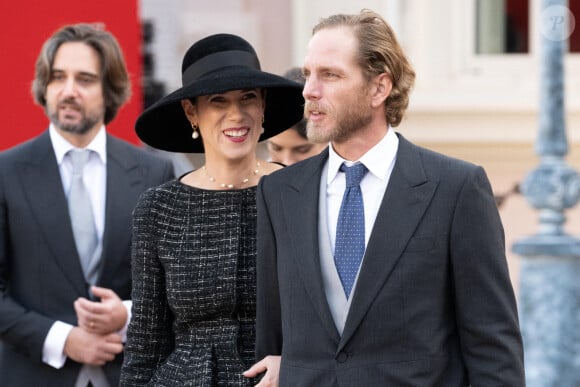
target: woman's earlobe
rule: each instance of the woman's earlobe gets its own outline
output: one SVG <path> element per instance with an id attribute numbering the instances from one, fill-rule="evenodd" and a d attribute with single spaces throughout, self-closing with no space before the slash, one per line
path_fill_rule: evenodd
<path id="1" fill-rule="evenodd" d="M 184 99 L 180 101 L 185 114 L 188 118 L 191 121 L 195 119 L 195 108 L 191 101 L 187 99 Z"/>

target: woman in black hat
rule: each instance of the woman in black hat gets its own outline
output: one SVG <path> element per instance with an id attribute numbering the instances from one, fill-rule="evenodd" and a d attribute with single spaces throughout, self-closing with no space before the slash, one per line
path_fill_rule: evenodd
<path id="1" fill-rule="evenodd" d="M 183 87 L 160 100 L 140 115 L 136 124 L 137 135 L 146 143 L 161 150 L 177 152 L 205 152 L 205 165 L 173 181 L 148 191 L 142 196 L 134 212 L 132 260 L 133 286 L 133 304 L 120 385 L 193 386 L 251 386 L 252 382 L 241 374 L 253 364 L 255 331 L 256 186 L 261 176 L 276 170 L 280 166 L 256 158 L 257 143 L 293 125 L 302 118 L 302 85 L 278 76 L 261 71 L 257 55 L 249 43 L 236 35 L 220 34 L 207 37 L 192 45 L 185 55 L 182 68 Z"/>

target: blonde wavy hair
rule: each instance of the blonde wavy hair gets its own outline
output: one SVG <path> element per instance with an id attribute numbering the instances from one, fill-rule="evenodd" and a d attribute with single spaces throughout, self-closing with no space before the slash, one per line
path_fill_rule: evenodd
<path id="1" fill-rule="evenodd" d="M 409 104 L 409 95 L 415 81 L 415 73 L 412 67 L 398 42 L 392 29 L 379 13 L 364 8 L 359 14 L 338 14 L 321 19 L 313 29 L 313 34 L 323 29 L 345 26 L 353 29 L 359 45 L 357 59 L 365 77 L 369 81 L 376 76 L 383 73 L 389 75 L 393 85 L 390 95 L 385 101 L 387 122 L 394 128 L 399 125 Z"/>

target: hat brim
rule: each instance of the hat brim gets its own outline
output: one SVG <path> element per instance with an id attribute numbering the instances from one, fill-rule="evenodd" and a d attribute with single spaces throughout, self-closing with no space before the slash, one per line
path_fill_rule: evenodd
<path id="1" fill-rule="evenodd" d="M 201 137 L 195 140 L 191 137 L 192 131 L 191 125 L 186 117 L 181 104 L 181 100 L 230 91 L 255 88 L 266 89 L 265 111 L 263 127 L 265 132 L 260 136 L 260 141 L 267 139 L 293 126 L 303 118 L 304 100 L 302 94 L 303 85 L 279 76 L 258 70 L 251 70 L 246 67 L 231 66 L 214 73 L 210 73 L 205 75 L 192 84 L 184 86 L 161 99 L 143 112 L 138 118 L 135 125 L 135 129 L 138 136 L 143 142 L 155 148 L 171 152 L 192 153 L 203 153 L 204 149 Z"/>

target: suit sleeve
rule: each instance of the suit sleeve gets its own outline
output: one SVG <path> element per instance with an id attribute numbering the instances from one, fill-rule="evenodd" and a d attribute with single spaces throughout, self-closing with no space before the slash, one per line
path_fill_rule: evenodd
<path id="1" fill-rule="evenodd" d="M 175 173 L 173 165 L 170 161 L 165 161 L 161 180 L 159 184 L 169 181 L 175 178 Z"/>
<path id="2" fill-rule="evenodd" d="M 157 368 L 172 351 L 174 340 L 172 330 L 173 317 L 167 301 L 164 269 L 158 257 L 157 250 L 157 244 L 158 236 L 156 230 L 157 214 L 155 189 L 144 192 L 135 209 L 133 218 L 132 267 L 132 299 L 133 303 L 131 321 L 128 329 L 124 360 L 121 377 L 121 385 L 125 386 L 142 385 L 147 384 L 154 375 Z"/>
<path id="3" fill-rule="evenodd" d="M 268 198 L 264 188 L 269 178 L 265 175 L 261 180 L 257 192 L 257 210 L 258 214 L 257 235 L 257 310 L 256 333 L 256 359 L 260 360 L 267 355 L 281 355 L 282 347 L 281 309 L 278 282 L 276 247 L 276 240 L 270 217 Z"/>
<path id="4" fill-rule="evenodd" d="M 26 308 L 11 296 L 9 292 L 10 284 L 11 236 L 9 216 L 9 205 L 6 191 L 7 183 L 4 175 L 10 173 L 11 164 L 2 159 L 0 163 L 0 340 L 4 343 L 11 346 L 14 350 L 28 357 L 33 361 L 41 363 L 44 340 L 55 320 Z"/>
<path id="5" fill-rule="evenodd" d="M 147 167 L 145 174 L 148 180 L 147 187 L 154 187 L 162 184 L 175 178 L 175 173 L 173 163 L 169 159 L 156 155 L 152 155 L 148 153 L 140 154 L 140 163 Z"/>
<path id="6" fill-rule="evenodd" d="M 471 385 L 476 386 L 506 385 L 513 386 L 524 386 L 523 346 L 520 333 L 516 303 L 509 275 L 505 254 L 505 245 L 503 228 L 488 179 L 482 168 L 478 167 L 472 170 L 459 194 L 453 218 L 450 243 L 455 291 L 456 318 L 460 336 L 460 342 Z"/>

